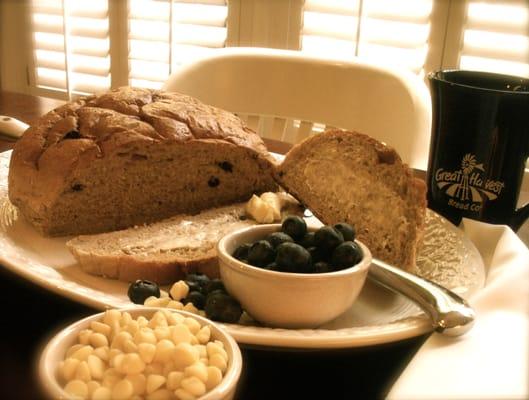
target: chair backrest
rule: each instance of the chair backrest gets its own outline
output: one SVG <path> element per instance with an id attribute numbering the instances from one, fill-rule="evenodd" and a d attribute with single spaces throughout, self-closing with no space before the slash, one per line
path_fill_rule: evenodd
<path id="1" fill-rule="evenodd" d="M 295 51 L 255 48 L 229 48 L 219 50 L 212 55 L 183 67 L 171 75 L 163 89 L 191 95 L 207 103 L 236 113 L 262 136 L 296 143 L 311 134 L 332 127 L 354 130 L 367 134 L 394 147 L 405 161 L 413 167 L 425 170 L 427 165 L 431 120 L 430 94 L 423 81 L 411 72 L 394 68 L 388 60 L 388 66 L 379 66 L 360 60 L 347 61 L 325 60 Z"/>

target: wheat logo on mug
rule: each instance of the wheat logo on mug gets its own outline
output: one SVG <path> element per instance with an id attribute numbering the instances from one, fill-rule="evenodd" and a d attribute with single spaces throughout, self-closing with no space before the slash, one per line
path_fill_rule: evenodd
<path id="1" fill-rule="evenodd" d="M 497 199 L 505 185 L 503 182 L 487 179 L 483 176 L 484 168 L 482 163 L 478 163 L 475 155 L 470 154 L 466 154 L 461 161 L 461 168 L 454 171 L 447 171 L 442 168 L 437 169 L 435 176 L 435 180 L 438 188 L 444 191 L 449 198 L 448 205 L 463 210 L 479 211 L 482 202 L 486 200 L 493 200 Z"/>

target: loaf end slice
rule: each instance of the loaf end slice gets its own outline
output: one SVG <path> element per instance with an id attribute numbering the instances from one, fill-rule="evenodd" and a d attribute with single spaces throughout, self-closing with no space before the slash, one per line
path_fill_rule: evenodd
<path id="1" fill-rule="evenodd" d="M 210 277 L 218 277 L 218 265 L 215 247 L 221 237 L 234 230 L 255 224 L 257 222 L 244 218 L 244 204 L 238 204 L 207 210 L 195 215 L 178 215 L 153 224 L 138 226 L 119 231 L 92 235 L 81 235 L 67 242 L 67 246 L 78 262 L 82 270 L 91 274 L 131 282 L 137 279 L 147 279 L 161 284 L 169 284 L 184 278 L 186 274 L 194 272 L 204 273 Z"/>
<path id="2" fill-rule="evenodd" d="M 411 170 L 393 149 L 370 137 L 356 132 L 333 130 L 309 138 L 292 148 L 283 161 L 275 170 L 275 177 L 279 184 L 306 206 L 325 224 L 334 224 L 340 222 L 348 222 L 356 228 L 357 238 L 368 246 L 375 257 L 406 270 L 412 270 L 415 264 L 417 245 L 424 227 L 426 204 L 426 187 L 423 181 L 414 178 Z"/>

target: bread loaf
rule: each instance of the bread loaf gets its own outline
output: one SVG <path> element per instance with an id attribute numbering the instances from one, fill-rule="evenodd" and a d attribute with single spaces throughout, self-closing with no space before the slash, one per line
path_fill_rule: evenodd
<path id="1" fill-rule="evenodd" d="M 137 279 L 147 279 L 162 284 L 169 284 L 185 277 L 187 273 L 200 272 L 212 277 L 218 276 L 218 265 L 215 246 L 222 236 L 234 230 L 255 224 L 255 221 L 244 217 L 244 203 L 204 211 L 195 215 L 180 215 L 155 223 L 113 232 L 79 236 L 67 242 L 67 246 L 85 272 L 92 274 L 125 281 L 133 281 Z"/>
<path id="2" fill-rule="evenodd" d="M 228 112 L 206 105 L 191 97 L 175 93 L 126 87 L 69 103 L 45 115 L 23 135 L 16 145 L 12 154 L 8 180 L 10 200 L 36 229 L 47 235 L 69 235 L 110 231 L 159 220 L 179 213 L 194 213 L 204 209 L 247 200 L 252 194 L 276 189 L 272 176 L 273 160 L 259 136 L 246 127 L 238 117 Z"/>
<path id="3" fill-rule="evenodd" d="M 324 223 L 333 224 L 344 221 L 350 223 L 356 228 L 357 238 L 368 246 L 374 256 L 404 269 L 411 270 L 415 264 L 416 247 L 424 225 L 426 204 L 426 188 L 424 182 L 413 177 L 412 172 L 393 149 L 365 135 L 353 132 L 334 130 L 310 137 L 292 148 L 276 171 L 276 178 L 284 188 L 306 206 Z"/>

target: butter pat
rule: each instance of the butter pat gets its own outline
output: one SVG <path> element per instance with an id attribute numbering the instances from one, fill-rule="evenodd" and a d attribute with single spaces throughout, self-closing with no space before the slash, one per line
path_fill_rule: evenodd
<path id="1" fill-rule="evenodd" d="M 253 195 L 246 205 L 246 213 L 252 218 L 259 223 L 270 223 L 274 222 L 274 211 L 272 206 L 267 202 L 263 201 L 259 196 Z"/>
<path id="2" fill-rule="evenodd" d="M 253 195 L 246 205 L 246 214 L 257 222 L 260 223 L 273 223 L 282 219 L 281 213 L 281 209 L 295 206 L 299 204 L 291 195 L 283 192 L 273 193 L 275 192 L 266 192 L 260 195 L 262 196 Z"/>
<path id="3" fill-rule="evenodd" d="M 266 192 L 262 194 L 261 194 L 260 198 L 271 208 L 273 215 L 274 221 L 279 220 L 281 220 L 281 214 L 282 202 L 279 196 L 276 195 L 276 193 L 270 192 Z"/>

